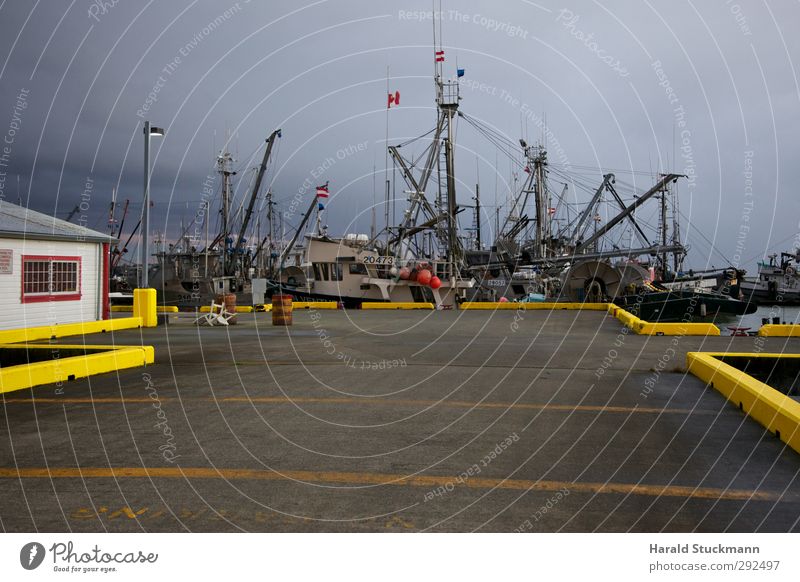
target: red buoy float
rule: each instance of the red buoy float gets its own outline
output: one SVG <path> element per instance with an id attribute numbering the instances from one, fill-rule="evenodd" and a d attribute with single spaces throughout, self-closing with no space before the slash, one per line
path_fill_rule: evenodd
<path id="1" fill-rule="evenodd" d="M 431 282 L 432 276 L 431 272 L 426 269 L 422 269 L 419 273 L 417 277 L 417 281 L 422 285 L 427 285 Z"/>
<path id="2" fill-rule="evenodd" d="M 432 276 L 430 280 L 429 285 L 431 289 L 438 289 L 441 287 L 442 283 L 439 277 L 435 276 Z"/>
<path id="3" fill-rule="evenodd" d="M 399 272 L 399 275 L 400 279 L 404 280 L 408 280 L 410 276 L 410 270 L 406 267 L 402 267 Z"/>

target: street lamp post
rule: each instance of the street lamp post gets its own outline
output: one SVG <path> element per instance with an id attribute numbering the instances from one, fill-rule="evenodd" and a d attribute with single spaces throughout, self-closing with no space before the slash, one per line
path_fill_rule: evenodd
<path id="1" fill-rule="evenodd" d="M 165 132 L 162 128 L 151 127 L 149 120 L 144 122 L 144 202 L 142 220 L 142 227 L 141 264 L 140 288 L 148 288 L 149 235 L 150 179 L 150 138 L 153 136 L 164 136 Z"/>

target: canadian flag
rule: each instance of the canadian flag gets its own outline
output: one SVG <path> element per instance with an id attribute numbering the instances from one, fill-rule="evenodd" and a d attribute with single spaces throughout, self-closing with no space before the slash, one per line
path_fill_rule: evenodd
<path id="1" fill-rule="evenodd" d="M 445 58 L 445 53 L 442 49 L 441 51 L 436 51 L 435 54 L 435 58 L 436 62 L 444 62 Z"/>
<path id="2" fill-rule="evenodd" d="M 391 108 L 394 105 L 399 105 L 400 103 L 400 93 L 401 92 L 397 91 L 394 94 L 390 93 L 388 95 L 388 101 L 387 108 Z"/>

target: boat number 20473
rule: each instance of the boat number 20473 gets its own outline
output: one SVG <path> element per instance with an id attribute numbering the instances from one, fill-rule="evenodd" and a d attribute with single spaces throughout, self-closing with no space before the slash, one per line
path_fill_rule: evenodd
<path id="1" fill-rule="evenodd" d="M 365 264 L 388 265 L 394 265 L 394 257 L 390 256 L 366 256 L 361 260 Z"/>

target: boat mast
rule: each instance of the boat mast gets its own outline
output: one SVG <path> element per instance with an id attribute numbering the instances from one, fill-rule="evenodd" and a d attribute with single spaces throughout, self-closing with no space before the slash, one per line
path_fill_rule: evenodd
<path id="1" fill-rule="evenodd" d="M 281 130 L 277 129 L 271 133 L 266 141 L 267 145 L 262 162 L 258 169 L 258 172 L 244 217 L 233 249 L 234 253 L 234 257 L 239 256 L 239 252 L 245 235 L 246 230 L 250 222 L 257 197 L 273 148 L 276 138 L 281 137 Z M 243 260 L 244 254 L 242 251 L 241 255 Z"/>
<path id="2" fill-rule="evenodd" d="M 667 187 L 665 183 L 661 191 L 661 243 L 663 247 L 667 247 Z M 667 279 L 667 269 L 668 271 L 667 255 L 666 251 L 661 254 L 661 271 L 662 269 L 661 278 L 663 282 Z"/>
<path id="3" fill-rule="evenodd" d="M 222 230 L 221 239 L 222 243 L 221 262 L 221 274 L 226 275 L 226 265 L 228 246 L 230 203 L 230 176 L 237 174 L 231 170 L 231 166 L 233 159 L 230 153 L 226 151 L 219 156 L 217 161 L 218 165 L 218 171 L 222 176 L 223 180 L 222 191 L 222 206 L 221 210 L 222 216 Z"/>
<path id="4" fill-rule="evenodd" d="M 445 82 L 443 78 L 444 51 L 441 41 L 441 22 L 439 22 L 440 29 L 438 39 L 436 33 L 437 13 L 434 9 L 433 18 L 434 42 L 434 66 L 436 91 L 440 122 L 437 126 L 441 127 L 441 119 L 446 123 L 446 136 L 444 143 L 446 182 L 447 257 L 450 264 L 450 271 L 451 285 L 455 289 L 456 279 L 456 269 L 462 259 L 457 229 L 457 216 L 458 210 L 456 198 L 454 144 L 454 130 L 453 121 L 458 110 L 460 98 L 458 81 Z"/>
<path id="5" fill-rule="evenodd" d="M 677 174 L 667 174 L 662 176 L 656 184 L 646 192 L 637 198 L 629 205 L 586 240 L 577 245 L 575 253 L 581 253 L 586 250 L 599 238 L 618 224 L 627 218 L 640 206 L 652 197 L 663 190 L 669 182 L 673 182 L 684 176 Z"/>
<path id="6" fill-rule="evenodd" d="M 536 219 L 535 242 L 537 256 L 543 257 L 547 257 L 547 242 L 549 238 L 549 203 L 545 181 L 546 151 L 543 146 L 539 146 L 536 156 L 533 158 L 534 186 L 534 194 L 536 210 Z"/>
<path id="7" fill-rule="evenodd" d="M 475 192 L 475 210 L 476 232 L 476 250 L 482 250 L 481 232 L 481 228 L 480 197 L 480 187 L 479 183 L 476 183 Z"/>
<path id="8" fill-rule="evenodd" d="M 272 277 L 274 264 L 273 263 L 274 235 L 273 210 L 273 206 L 274 206 L 272 189 L 270 189 L 267 194 L 267 214 L 269 229 L 268 263 L 267 264 L 268 273 L 270 277 Z"/>
<path id="9" fill-rule="evenodd" d="M 673 245 L 680 245 L 680 236 L 679 213 L 678 198 L 677 185 L 672 192 L 672 198 L 673 224 L 672 241 Z M 682 254 L 677 251 L 673 253 L 674 271 L 676 275 L 682 268 Z"/>

